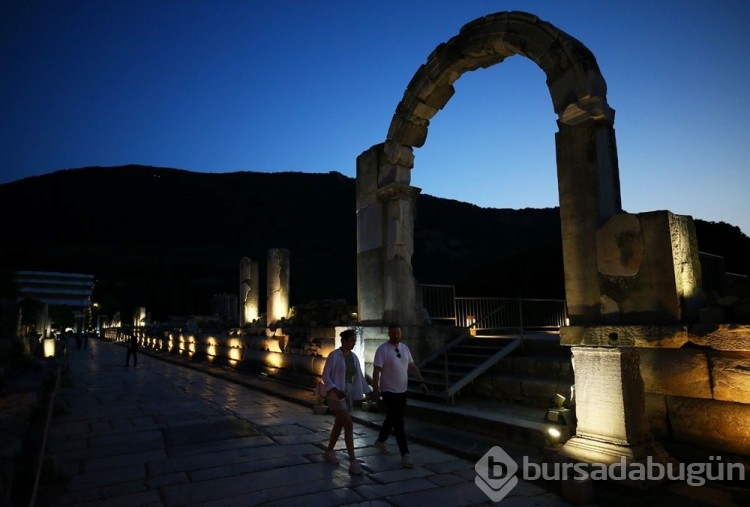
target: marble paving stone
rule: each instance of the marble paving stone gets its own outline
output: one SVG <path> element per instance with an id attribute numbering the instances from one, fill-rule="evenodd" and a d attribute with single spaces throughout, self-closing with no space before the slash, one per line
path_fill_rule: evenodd
<path id="1" fill-rule="evenodd" d="M 170 505 L 184 505 L 198 501 L 205 501 L 242 495 L 252 492 L 282 486 L 289 487 L 293 484 L 332 477 L 336 475 L 349 475 L 346 471 L 339 467 L 324 467 L 316 464 L 300 465 L 292 468 L 270 469 L 237 476 L 168 487 L 162 489 L 163 496 Z"/>
<path id="2" fill-rule="evenodd" d="M 430 489 L 441 489 L 435 484 L 424 478 L 416 478 L 386 483 L 363 485 L 355 488 L 357 492 L 367 499 L 371 499 L 387 497 L 402 494 L 407 492 L 422 491 Z"/>
<path id="3" fill-rule="evenodd" d="M 110 446 L 119 444 L 128 443 L 135 446 L 142 442 L 146 442 L 163 439 L 160 431 L 148 431 L 134 430 L 134 431 L 114 433 L 99 436 L 95 435 L 89 437 L 89 446 Z"/>
<path id="4" fill-rule="evenodd" d="M 109 469 L 115 469 L 127 466 L 141 466 L 145 463 L 154 460 L 165 459 L 166 457 L 164 450 L 155 450 L 144 452 L 133 452 L 125 454 L 114 455 L 102 458 L 85 460 L 82 469 L 84 473 L 90 472 L 103 471 Z"/>
<path id="5" fill-rule="evenodd" d="M 245 437 L 260 434 L 255 425 L 248 421 L 240 420 L 233 418 L 219 422 L 167 428 L 162 431 L 167 446 L 169 447 L 182 445 L 188 443 L 215 442 L 225 440 L 233 440 L 239 437 Z"/>
<path id="6" fill-rule="evenodd" d="M 453 474 L 447 473 L 446 474 L 434 475 L 426 478 L 431 482 L 439 486 L 448 486 L 462 483 L 466 482 L 465 479 L 459 477 Z"/>
<path id="7" fill-rule="evenodd" d="M 463 506 L 471 506 L 480 504 L 493 505 L 486 495 L 473 483 L 464 482 L 464 483 L 441 487 L 436 487 L 426 491 L 409 492 L 404 494 L 389 496 L 387 499 L 397 506 L 412 507 L 417 503 L 421 505 L 440 505 Z M 505 507 L 504 500 L 501 506 Z"/>
<path id="8" fill-rule="evenodd" d="M 309 429 L 295 424 L 288 424 L 280 423 L 280 424 L 269 426 L 262 426 L 261 428 L 263 432 L 269 435 L 274 436 L 306 435 L 309 435 L 313 432 Z"/>
<path id="9" fill-rule="evenodd" d="M 125 350 L 119 345 L 94 339 L 89 346 L 96 356 L 71 355 L 70 385 L 61 395 L 69 410 L 55 418 L 49 438 L 50 451 L 54 450 L 69 481 L 67 490 L 51 507 L 110 506 L 209 507 L 349 505 L 387 506 L 400 505 L 493 505 L 475 484 L 475 465 L 429 445 L 409 441 L 415 469 L 403 469 L 394 438 L 387 441 L 393 455 L 384 455 L 371 446 L 379 432 L 361 419 L 354 426 L 354 449 L 365 473 L 360 476 L 350 476 L 343 433 L 335 447 L 341 463 L 333 467 L 322 458 L 335 418 L 331 415 L 314 415 L 310 407 L 241 384 L 242 375 L 227 369 L 232 381 L 200 370 L 206 365 L 180 365 L 141 354 L 138 369 L 121 367 Z M 523 499 L 530 505 L 564 505 L 558 497 L 522 480 L 507 500 Z M 356 412 L 378 425 L 385 415 Z M 407 427 L 407 432 L 422 432 L 417 424 Z"/>
<path id="10" fill-rule="evenodd" d="M 320 432 L 312 433 L 308 432 L 303 434 L 286 436 L 273 436 L 274 440 L 280 444 L 284 445 L 288 444 L 307 443 L 323 443 L 327 444 L 329 438 L 329 434 Z"/>
<path id="11" fill-rule="evenodd" d="M 107 470 L 101 470 L 93 472 L 84 473 L 80 473 L 70 478 L 69 487 L 71 491 L 86 489 L 116 484 L 131 481 L 139 481 L 143 483 L 147 477 L 145 463 L 138 466 L 125 466 L 118 468 L 111 468 Z"/>
<path id="12" fill-rule="evenodd" d="M 154 476 L 150 475 L 146 482 L 146 486 L 150 489 L 156 489 L 171 485 L 187 483 L 191 480 L 185 472 L 176 472 L 174 473 Z"/>
<path id="13" fill-rule="evenodd" d="M 207 454 L 227 450 L 235 452 L 241 452 L 246 448 L 251 448 L 268 445 L 276 445 L 275 441 L 264 435 L 257 435 L 216 442 L 204 442 L 195 444 L 187 443 L 184 445 L 171 447 L 167 449 L 167 453 L 170 458 L 176 458 L 200 454 Z"/>
<path id="14" fill-rule="evenodd" d="M 258 460 L 288 456 L 296 456 L 320 452 L 319 449 L 308 444 L 299 444 L 286 446 L 263 446 L 251 448 L 244 448 L 233 452 L 222 451 L 209 454 L 194 455 L 155 461 L 148 463 L 150 473 L 157 474 L 163 474 L 178 471 L 186 471 L 197 470 L 235 463 L 240 463 L 251 459 Z"/>
<path id="15" fill-rule="evenodd" d="M 190 472 L 189 476 L 191 480 L 196 482 L 225 477 L 248 474 L 248 473 L 282 467 L 289 467 L 309 463 L 309 460 L 300 456 L 285 456 L 281 457 L 262 460 L 254 459 L 236 463 L 230 465 L 198 470 Z"/>
<path id="16" fill-rule="evenodd" d="M 92 446 L 88 443 L 84 449 L 74 449 L 57 452 L 59 459 L 66 461 L 85 460 L 93 460 L 111 456 L 114 456 L 136 452 L 164 449 L 164 441 L 160 438 L 154 440 L 146 441 L 142 441 L 135 445 L 125 442 L 114 445 L 102 446 Z"/>

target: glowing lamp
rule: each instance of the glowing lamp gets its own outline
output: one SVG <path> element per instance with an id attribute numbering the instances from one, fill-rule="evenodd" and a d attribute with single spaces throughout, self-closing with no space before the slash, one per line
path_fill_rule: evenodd
<path id="1" fill-rule="evenodd" d="M 55 356 L 55 338 L 47 338 L 43 340 L 43 347 L 44 357 L 46 358 Z"/>

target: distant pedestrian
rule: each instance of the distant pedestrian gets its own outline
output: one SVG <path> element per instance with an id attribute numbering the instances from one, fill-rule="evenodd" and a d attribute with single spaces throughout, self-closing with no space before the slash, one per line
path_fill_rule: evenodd
<path id="1" fill-rule="evenodd" d="M 414 361 L 409 349 L 405 344 L 401 343 L 402 333 L 400 325 L 396 323 L 391 323 L 388 329 L 389 340 L 378 347 L 375 353 L 373 363 L 373 398 L 381 397 L 387 413 L 378 437 L 373 445 L 384 454 L 390 454 L 385 443 L 392 430 L 401 454 L 402 466 L 406 468 L 413 468 L 414 465 L 409 453 L 404 424 L 404 413 L 407 403 L 408 372 L 410 372 L 421 384 L 422 391 L 426 393 L 427 389 L 420 372 Z"/>
<path id="2" fill-rule="evenodd" d="M 349 458 L 349 472 L 354 475 L 361 475 L 363 471 L 355 456 L 353 437 L 353 422 L 351 416 L 354 400 L 361 400 L 371 391 L 361 370 L 359 359 L 352 350 L 356 342 L 356 332 L 349 329 L 340 333 L 341 341 L 341 347 L 328 354 L 321 377 L 327 392 L 326 400 L 329 408 L 335 415 L 335 420 L 331 432 L 328 445 L 324 453 L 324 459 L 331 464 L 339 464 L 334 449 L 343 427 L 346 446 Z"/>
<path id="3" fill-rule="evenodd" d="M 126 356 L 125 367 L 129 367 L 129 361 L 132 354 L 133 359 L 134 367 L 137 367 L 137 351 L 138 343 L 136 335 L 132 334 L 128 339 L 127 346 L 127 351 Z"/>

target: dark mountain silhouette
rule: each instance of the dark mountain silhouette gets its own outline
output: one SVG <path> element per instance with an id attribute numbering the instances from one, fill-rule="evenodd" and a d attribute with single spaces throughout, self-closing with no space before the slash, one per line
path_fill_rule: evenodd
<path id="1" fill-rule="evenodd" d="M 5 270 L 2 281 L 12 269 L 91 273 L 98 278 L 94 296 L 108 315 L 118 310 L 128 317 L 136 306 L 146 306 L 157 319 L 173 314 L 209 314 L 212 294 L 237 293 L 239 260 L 244 255 L 260 263 L 261 294 L 265 293 L 265 265 L 268 248 L 289 248 L 291 261 L 291 301 L 293 305 L 328 299 L 345 299 L 351 304 L 356 304 L 356 251 L 355 180 L 334 171 L 326 174 L 241 172 L 224 174 L 195 173 L 182 170 L 131 165 L 119 167 L 71 169 L 0 185 L 0 210 L 2 217 L 0 260 Z M 452 200 L 423 195 L 418 198 L 415 237 L 414 273 L 419 282 L 456 285 L 459 295 L 475 296 L 564 297 L 559 212 L 557 208 L 520 210 L 483 208 Z M 728 271 L 749 273 L 750 239 L 733 225 L 695 221 L 701 250 L 724 256 Z"/>

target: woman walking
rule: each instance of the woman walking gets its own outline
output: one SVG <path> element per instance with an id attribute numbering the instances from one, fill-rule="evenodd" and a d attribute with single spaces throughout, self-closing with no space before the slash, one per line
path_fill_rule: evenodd
<path id="1" fill-rule="evenodd" d="M 340 332 L 341 342 L 341 347 L 330 353 L 326 360 L 322 375 L 322 380 L 325 385 L 328 408 L 335 414 L 335 420 L 331 432 L 327 449 L 323 453 L 326 461 L 332 464 L 339 464 L 334 449 L 343 428 L 346 447 L 350 461 L 349 472 L 354 475 L 361 475 L 363 471 L 354 454 L 353 433 L 353 422 L 351 416 L 354 400 L 361 400 L 371 391 L 361 370 L 359 360 L 352 350 L 356 342 L 356 333 L 351 329 Z"/>

